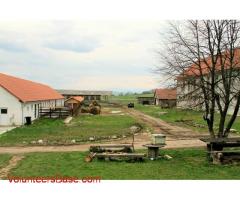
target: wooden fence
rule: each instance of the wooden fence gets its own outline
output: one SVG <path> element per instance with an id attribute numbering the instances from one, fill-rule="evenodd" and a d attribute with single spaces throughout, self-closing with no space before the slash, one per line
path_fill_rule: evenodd
<path id="1" fill-rule="evenodd" d="M 58 108 L 40 108 L 40 109 L 39 113 L 40 117 L 53 118 L 65 118 L 71 115 L 72 114 L 70 109 L 67 107 L 60 107 Z"/>

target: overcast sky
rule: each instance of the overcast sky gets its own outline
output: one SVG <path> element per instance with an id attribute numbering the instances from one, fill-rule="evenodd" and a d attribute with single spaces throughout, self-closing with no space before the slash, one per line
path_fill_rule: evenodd
<path id="1" fill-rule="evenodd" d="M 0 71 L 9 74 L 31 80 L 44 83 L 58 89 L 104 90 L 123 91 L 139 91 L 151 89 L 161 86 L 159 82 L 161 79 L 159 75 L 154 75 L 151 71 L 158 62 L 155 51 L 158 47 L 161 38 L 159 34 L 164 28 L 164 22 L 162 21 L 96 21 L 72 21 L 51 21 L 25 22 L 21 21 L 15 22 L 11 21 L 5 22 L 0 22 Z"/>

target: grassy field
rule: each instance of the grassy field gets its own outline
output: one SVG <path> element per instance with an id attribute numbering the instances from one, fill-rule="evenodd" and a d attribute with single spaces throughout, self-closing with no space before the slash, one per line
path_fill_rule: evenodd
<path id="1" fill-rule="evenodd" d="M 72 122 L 68 125 L 64 125 L 63 120 L 57 119 L 42 119 L 37 121 L 30 126 L 25 126 L 17 128 L 0 136 L 0 146 L 15 145 L 27 145 L 34 141 L 43 140 L 44 142 L 48 140 L 48 144 L 63 144 L 70 143 L 73 139 L 77 141 L 87 140 L 91 137 L 99 137 L 115 135 L 120 135 L 129 133 L 129 128 L 138 122 L 135 119 L 129 116 L 125 115 L 114 115 L 116 116 L 108 115 L 109 116 L 102 115 L 94 116 L 82 116 L 74 118 Z"/>
<path id="2" fill-rule="evenodd" d="M 112 96 L 111 98 L 111 102 L 114 102 L 119 103 L 123 105 L 126 105 L 131 102 L 133 103 L 137 103 L 137 96 L 139 95 L 126 95 L 124 96 Z"/>
<path id="3" fill-rule="evenodd" d="M 151 105 L 151 106 L 136 104 L 135 109 L 154 117 L 159 118 L 167 122 L 173 123 L 177 125 L 186 127 L 199 131 L 207 131 L 207 125 L 202 116 L 203 116 L 203 112 L 190 110 L 184 110 L 173 108 L 175 109 L 161 109 L 159 106 L 155 106 Z M 239 133 L 240 131 L 240 117 L 238 117 L 235 122 L 234 126 L 232 128 L 236 129 Z M 216 119 L 215 128 L 217 128 L 217 124 L 219 119 L 219 115 L 217 113 L 216 115 Z M 163 113 L 166 112 L 165 114 Z"/>
<path id="4" fill-rule="evenodd" d="M 176 125 L 190 128 L 197 131 L 201 131 L 203 132 L 207 131 L 207 125 L 202 116 L 203 116 L 203 112 L 199 111 L 188 110 L 176 109 L 177 108 L 171 109 L 162 109 L 158 106 L 150 105 L 142 105 L 137 103 L 137 96 L 142 96 L 140 95 L 127 95 L 123 96 L 115 96 L 111 99 L 114 101 L 123 104 L 121 105 L 126 105 L 130 102 L 134 102 L 135 104 L 135 109 L 136 109 L 144 113 L 154 117 L 159 118 L 167 122 L 172 123 Z M 240 131 L 240 117 L 238 117 L 235 122 L 234 126 L 232 128 L 236 129 L 239 133 Z M 215 128 L 218 128 L 217 123 L 218 125 L 219 119 L 219 114 L 216 114 L 216 119 Z M 149 93 L 145 95 L 149 96 Z M 167 112 L 164 115 L 163 112 Z"/>
<path id="5" fill-rule="evenodd" d="M 136 94 L 128 95 L 116 96 L 112 96 L 111 98 L 111 102 L 114 102 L 122 104 L 122 105 L 126 105 L 131 102 L 137 104 L 137 97 L 141 96 L 142 97 L 147 97 L 155 95 L 150 93 L 148 94 Z"/>
<path id="6" fill-rule="evenodd" d="M 204 180 L 213 179 L 240 179 L 240 167 L 237 165 L 220 166 L 211 164 L 206 160 L 206 150 L 202 149 L 180 149 L 178 150 L 164 150 L 163 153 L 174 157 L 170 160 L 163 160 L 152 161 L 148 160 L 141 162 L 132 163 L 115 161 L 99 161 L 95 160 L 90 163 L 85 163 L 84 160 L 85 153 L 39 153 L 27 154 L 25 159 L 20 162 L 17 168 L 11 171 L 11 176 L 29 177 L 42 176 L 54 176 L 58 175 L 63 176 L 72 176 L 80 178 L 88 176 L 99 176 L 106 180 L 148 180 L 175 179 L 179 180 L 186 179 L 199 179 Z"/>
<path id="7" fill-rule="evenodd" d="M 7 154 L 1 154 L 0 157 L 0 168 L 1 168 L 7 165 L 10 159 L 11 159 L 11 155 Z"/>

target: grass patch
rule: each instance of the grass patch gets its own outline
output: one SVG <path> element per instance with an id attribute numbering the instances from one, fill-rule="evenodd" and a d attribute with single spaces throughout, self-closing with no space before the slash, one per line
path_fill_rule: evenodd
<path id="1" fill-rule="evenodd" d="M 119 116 L 121 115 L 109 116 L 103 116 L 99 115 L 93 116 L 94 115 L 88 116 L 80 116 L 74 119 L 69 125 L 64 125 L 63 120 L 57 119 L 40 119 L 30 126 L 24 126 L 20 127 L 1 135 L 0 138 L 0 146 L 15 145 L 19 145 L 28 144 L 32 141 L 36 141 L 40 140 L 52 142 L 56 142 L 60 144 L 68 143 L 72 140 L 86 140 L 93 136 L 98 137 L 103 136 L 120 135 L 129 133 L 129 128 L 138 122 L 135 119 L 127 115 Z"/>
<path id="2" fill-rule="evenodd" d="M 174 180 L 199 180 L 232 179 L 240 179 L 240 169 L 239 165 L 235 165 L 219 166 L 208 163 L 206 159 L 206 150 L 202 149 L 182 149 L 178 150 L 164 150 L 163 153 L 173 156 L 173 160 L 161 160 L 153 161 L 147 160 L 143 162 L 130 163 L 124 162 L 99 161 L 95 160 L 91 163 L 84 163 L 84 157 L 87 153 L 78 152 L 70 153 L 34 153 L 26 155 L 26 158 L 19 164 L 17 168 L 11 171 L 12 176 L 28 177 L 41 176 L 54 176 L 58 175 L 63 176 L 75 176 L 79 178 L 90 176 L 99 176 L 106 180 Z"/>
<path id="3" fill-rule="evenodd" d="M 208 130 L 206 122 L 203 119 L 203 112 L 199 111 L 187 110 L 173 108 L 171 109 L 162 109 L 158 106 L 150 105 L 151 106 L 147 105 L 136 104 L 134 108 L 144 113 L 154 117 L 159 118 L 167 122 L 175 124 L 181 126 L 190 128 L 197 131 L 201 131 L 205 132 Z M 236 129 L 239 133 L 240 131 L 240 117 L 238 117 L 235 122 L 232 128 Z M 218 126 L 219 118 L 219 114 L 216 114 L 215 127 L 217 130 Z M 162 114 L 162 112 L 166 112 L 166 114 Z"/>
<path id="4" fill-rule="evenodd" d="M 121 104 L 126 106 L 128 103 L 132 103 L 136 104 L 137 102 L 137 97 L 142 95 L 137 94 L 139 95 L 135 94 L 131 94 L 133 95 L 128 95 L 116 96 L 112 96 L 110 101 L 112 102 Z"/>
<path id="5" fill-rule="evenodd" d="M 0 157 L 0 169 L 6 166 L 8 163 L 12 156 L 8 154 L 1 154 Z"/>
<path id="6" fill-rule="evenodd" d="M 110 102 L 121 104 L 121 105 L 126 106 L 130 103 L 134 103 L 136 105 L 134 106 L 139 105 L 138 103 L 138 99 L 136 98 L 141 97 L 154 97 L 154 93 L 147 93 L 145 94 L 136 94 L 126 95 L 112 96 L 110 100 Z"/>

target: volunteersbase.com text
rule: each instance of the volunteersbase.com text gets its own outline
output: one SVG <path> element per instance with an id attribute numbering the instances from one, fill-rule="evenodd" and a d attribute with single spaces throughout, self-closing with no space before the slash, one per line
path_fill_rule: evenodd
<path id="1" fill-rule="evenodd" d="M 9 176 L 8 179 L 10 183 L 76 183 L 74 184 L 79 183 L 100 183 L 101 181 L 101 177 L 95 176 L 97 177 L 90 177 L 92 176 L 86 177 L 80 178 L 80 179 L 76 177 L 58 176 L 48 177 L 26 177 L 28 178 L 22 177 L 14 177 Z"/>

